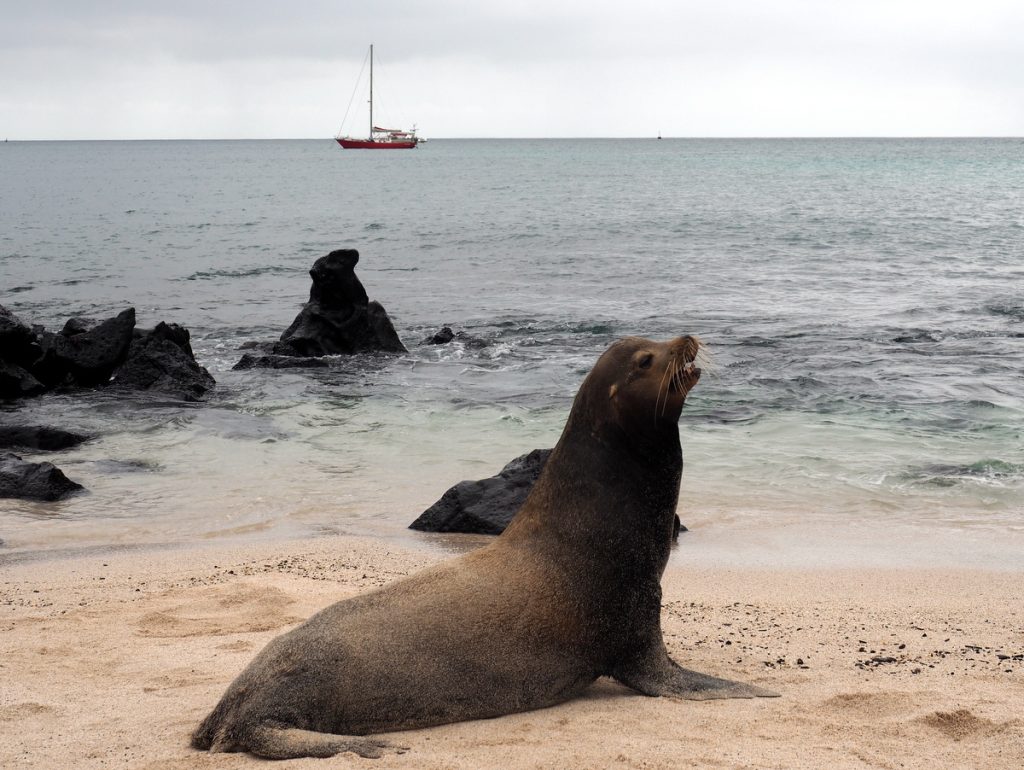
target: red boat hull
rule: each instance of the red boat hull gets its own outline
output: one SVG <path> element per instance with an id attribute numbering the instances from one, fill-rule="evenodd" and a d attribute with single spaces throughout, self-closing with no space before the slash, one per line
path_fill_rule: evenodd
<path id="1" fill-rule="evenodd" d="M 379 141 L 361 140 L 342 138 L 336 138 L 336 140 L 344 149 L 412 149 L 416 147 L 417 141 L 413 140 L 405 141 Z"/>

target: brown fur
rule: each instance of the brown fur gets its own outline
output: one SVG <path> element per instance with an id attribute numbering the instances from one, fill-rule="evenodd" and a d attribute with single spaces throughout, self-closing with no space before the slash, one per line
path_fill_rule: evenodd
<path id="1" fill-rule="evenodd" d="M 383 741 L 358 736 L 495 716 L 553 705 L 578 695 L 599 676 L 611 676 L 645 694 L 697 698 L 771 695 L 759 689 L 686 671 L 669 659 L 660 632 L 660 578 L 668 559 L 682 467 L 677 421 L 686 395 L 701 375 L 691 364 L 701 348 L 695 337 L 682 337 L 662 344 L 633 337 L 617 342 L 601 357 L 579 391 L 564 430 L 532 492 L 503 535 L 487 546 L 369 593 L 331 605 L 295 629 L 271 642 L 236 680 L 192 737 L 194 747 L 214 751 L 246 751 L 268 758 L 327 756 L 345 750 L 372 757 L 391 747 Z"/>

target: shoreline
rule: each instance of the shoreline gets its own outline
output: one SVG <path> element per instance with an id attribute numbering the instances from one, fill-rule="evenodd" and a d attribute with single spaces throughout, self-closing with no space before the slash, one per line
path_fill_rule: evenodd
<path id="1" fill-rule="evenodd" d="M 664 636 L 673 656 L 685 666 L 776 689 L 782 699 L 694 703 L 639 696 L 609 680 L 600 680 L 582 698 L 548 709 L 391 735 L 410 752 L 373 761 L 374 768 L 614 766 L 631 767 L 1020 767 L 1024 749 L 1024 616 L 1015 587 L 1023 570 L 841 567 L 802 569 L 679 565 L 673 558 L 662 582 Z M 270 639 L 332 602 L 365 591 L 441 560 L 450 554 L 368 538 L 343 535 L 291 541 L 95 553 L 65 559 L 28 561 L 0 567 L 0 662 L 6 684 L 0 705 L 0 765 L 13 768 L 67 765 L 161 768 L 254 767 L 262 761 L 238 754 L 206 755 L 187 748 L 188 735 L 231 680 Z M 329 760 L 297 760 L 296 767 L 352 766 L 363 761 L 348 755 Z"/>
<path id="2" fill-rule="evenodd" d="M 792 512 L 748 511 L 719 511 L 697 514 L 681 508 L 678 513 L 689 530 L 681 534 L 671 553 L 669 568 L 855 569 L 887 568 L 904 569 L 960 569 L 1024 573 L 1024 527 L 896 521 L 886 521 L 880 513 L 875 519 L 811 517 L 801 519 Z M 162 553 L 257 548 L 290 550 L 305 543 L 315 544 L 337 538 L 377 541 L 388 546 L 446 556 L 457 554 L 489 542 L 491 535 L 420 532 L 407 528 L 414 515 L 386 517 L 353 518 L 330 527 L 292 528 L 285 519 L 259 527 L 242 527 L 233 532 L 204 533 L 190 539 L 90 542 L 74 546 L 68 537 L 51 545 L 27 544 L 0 540 L 0 570 L 27 563 L 54 562 L 125 553 Z"/>

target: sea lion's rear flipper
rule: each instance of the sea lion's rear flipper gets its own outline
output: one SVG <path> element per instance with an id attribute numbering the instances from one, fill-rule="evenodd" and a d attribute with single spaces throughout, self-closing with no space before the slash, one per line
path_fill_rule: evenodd
<path id="1" fill-rule="evenodd" d="M 265 723 L 256 727 L 248 734 L 244 749 L 257 756 L 269 759 L 288 759 L 304 757 L 324 758 L 345 752 L 351 752 L 365 758 L 380 758 L 385 752 L 404 753 L 407 749 L 376 738 L 359 736 L 349 736 L 318 732 Z"/>
<path id="2" fill-rule="evenodd" d="M 683 668 L 673 663 L 675 670 L 666 685 L 666 691 L 663 695 L 693 700 L 701 700 L 735 698 L 779 697 L 779 694 L 756 686 L 706 675 Z"/>
<path id="3" fill-rule="evenodd" d="M 673 661 L 666 652 L 661 651 L 646 659 L 617 667 L 613 674 L 618 681 L 646 695 L 674 697 L 693 700 L 766 697 L 779 697 L 779 694 L 759 687 L 703 674 L 683 668 Z"/>

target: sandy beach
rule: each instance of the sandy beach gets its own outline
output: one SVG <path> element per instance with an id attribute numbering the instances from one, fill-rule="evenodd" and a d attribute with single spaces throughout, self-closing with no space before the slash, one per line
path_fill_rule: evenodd
<path id="1" fill-rule="evenodd" d="M 947 768 L 1020 768 L 1024 762 L 1024 623 L 1019 571 L 884 569 L 763 570 L 677 566 L 675 558 L 664 578 L 663 625 L 671 653 L 687 667 L 751 682 L 783 693 L 780 699 L 686 702 L 640 696 L 606 679 L 596 683 L 585 697 L 550 709 L 390 735 L 409 752 L 370 761 L 350 755 L 289 762 L 289 767 L 460 768 L 502 767 Z M 188 735 L 233 678 L 267 641 L 333 601 L 367 591 L 449 555 L 370 539 L 334 537 L 284 543 L 177 550 L 133 550 L 5 565 L 0 572 L 0 767 L 9 768 L 67 767 L 212 768 L 264 765 L 247 755 L 204 754 L 188 748 Z"/>

